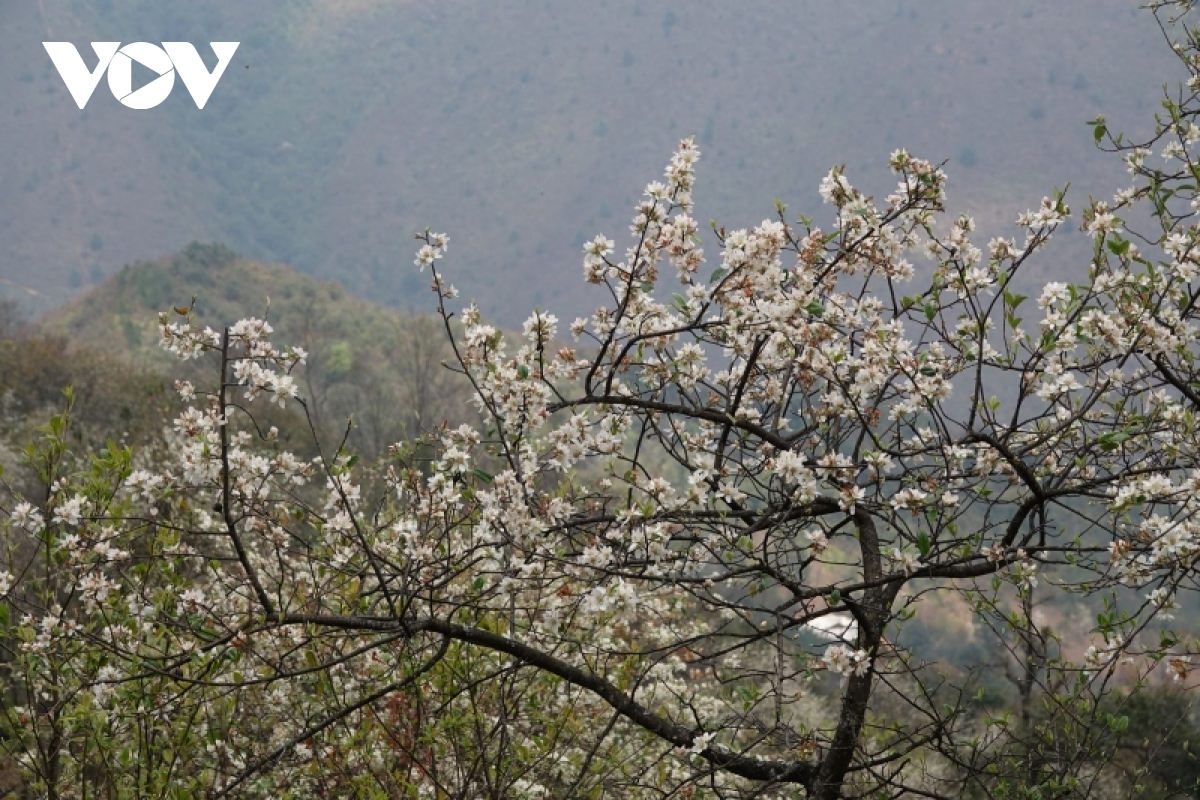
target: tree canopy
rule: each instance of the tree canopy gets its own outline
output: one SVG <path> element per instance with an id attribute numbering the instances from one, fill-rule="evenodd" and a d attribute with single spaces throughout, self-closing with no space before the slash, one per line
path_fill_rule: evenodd
<path id="1" fill-rule="evenodd" d="M 1197 633 L 1172 612 L 1193 607 L 1200 534 L 1200 374 L 1197 370 L 1198 183 L 1200 43 L 1175 2 L 1154 8 L 1188 72 L 1146 140 L 1132 141 L 1093 121 L 1097 143 L 1124 156 L 1132 181 L 1110 199 L 1084 202 L 1080 225 L 1094 240 L 1093 259 L 1078 282 L 1047 282 L 1033 301 L 1016 291 L 1072 211 L 1059 191 L 1019 218 L 1014 235 L 977 243 L 971 216 L 947 211 L 945 170 L 899 149 L 889 158 L 897 187 L 880 202 L 862 193 L 839 166 L 821 181 L 827 220 L 779 215 L 749 229 L 715 228 L 720 253 L 704 253 L 693 203 L 700 148 L 685 138 L 637 206 L 624 247 L 601 234 L 584 245 L 584 276 L 605 298 L 593 314 L 566 325 L 540 308 L 512 336 L 488 323 L 476 303 L 458 304 L 445 234 L 423 232 L 415 264 L 429 272 L 453 366 L 471 386 L 472 422 L 432 427 L 373 461 L 321 435 L 300 381 L 309 352 L 275 342 L 265 317 L 206 328 L 182 305 L 160 315 L 162 347 L 203 367 L 175 386 L 185 406 L 158 448 L 69 452 L 70 410 L 57 416 L 26 452 L 45 497 L 8 502 L 5 572 L 9 753 L 47 796 L 117 795 L 511 797 L 1095 797 L 1195 791 L 1198 776 L 1185 737 L 1149 731 L 1154 704 L 1180 705 L 1147 687 L 1189 686 Z M 970 664 L 937 659 L 913 631 L 942 609 L 970 618 L 998 659 Z M 263 419 L 271 405 L 297 409 L 314 449 L 298 457 Z M 1013 687 L 1005 701 L 993 695 L 997 675 Z M 1157 750 L 1176 754 L 1169 768 L 1154 767 Z M 1143 766 L 1129 766 L 1133 745 L 1147 753 Z"/>

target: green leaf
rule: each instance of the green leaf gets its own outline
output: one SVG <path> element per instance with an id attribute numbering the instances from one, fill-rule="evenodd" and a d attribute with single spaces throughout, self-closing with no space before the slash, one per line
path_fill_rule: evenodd
<path id="1" fill-rule="evenodd" d="M 492 483 L 494 480 L 494 476 L 488 472 L 480 468 L 476 468 L 471 472 L 477 479 L 486 483 Z"/>
<path id="2" fill-rule="evenodd" d="M 1027 296 L 1006 291 L 1004 293 L 1004 299 L 1007 306 L 1011 309 L 1015 311 L 1027 297 Z"/>
<path id="3" fill-rule="evenodd" d="M 1129 434 L 1117 431 L 1104 434 L 1097 438 L 1097 442 L 1102 450 L 1106 452 L 1111 452 L 1117 449 L 1122 443 L 1130 438 Z"/>
<path id="4" fill-rule="evenodd" d="M 918 549 L 922 557 L 926 557 L 929 555 L 932 546 L 929 534 L 925 531 L 921 531 L 918 535 L 917 540 Z"/>
<path id="5" fill-rule="evenodd" d="M 728 271 L 723 268 L 717 268 L 711 275 L 709 279 L 709 283 L 715 283 L 724 277 L 725 277 Z"/>
<path id="6" fill-rule="evenodd" d="M 841 601 L 841 597 L 840 590 L 835 589 L 828 595 L 828 602 L 830 606 L 837 606 Z"/>
<path id="7" fill-rule="evenodd" d="M 823 315 L 825 311 L 825 309 L 823 305 L 816 301 L 812 301 L 804 308 L 808 313 L 813 316 L 819 317 Z"/>
<path id="8" fill-rule="evenodd" d="M 517 370 L 518 377 L 522 379 L 527 379 L 530 374 L 529 368 L 525 365 L 520 365 Z"/>

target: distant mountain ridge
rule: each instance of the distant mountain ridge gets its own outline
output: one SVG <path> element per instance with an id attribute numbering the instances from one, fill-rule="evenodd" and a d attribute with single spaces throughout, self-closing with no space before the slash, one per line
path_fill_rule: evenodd
<path id="1" fill-rule="evenodd" d="M 467 395 L 457 376 L 442 364 L 452 356 L 439 318 L 389 309 L 350 294 L 336 282 L 314 280 L 287 267 L 240 258 L 227 246 L 194 242 L 174 256 L 131 264 L 69 305 L 49 313 L 38 324 L 42 330 L 174 379 L 186 376 L 201 389 L 216 379 L 216 361 L 182 364 L 159 347 L 158 314 L 163 311 L 178 320 L 175 308 L 186 309 L 194 299 L 193 322 L 219 330 L 245 317 L 267 318 L 274 330 L 269 338 L 280 347 L 299 346 L 308 352 L 307 363 L 297 371 L 303 394 L 320 429 L 335 442 L 352 416 L 357 427 L 351 441 L 371 455 L 398 441 L 411 438 L 463 415 Z"/>
<path id="2" fill-rule="evenodd" d="M 772 215 L 774 197 L 820 220 L 819 179 L 834 163 L 846 163 L 850 178 L 881 195 L 891 187 L 885 158 L 898 145 L 948 164 L 952 208 L 975 212 L 986 236 L 1069 180 L 1078 192 L 1108 196 L 1125 181 L 1121 162 L 1094 152 L 1084 121 L 1103 111 L 1117 130 L 1145 131 L 1164 83 L 1182 75 L 1149 16 L 1132 0 L 985 3 L 980 0 L 865 0 L 854 5 L 774 0 L 748 5 L 707 0 L 675 6 L 632 0 L 447 4 L 428 0 L 162 3 L 155 0 L 96 0 L 86 3 L 9 3 L 0 8 L 0 141 L 0 292 L 42 310 L 62 305 L 128 263 L 176 251 L 190 240 L 223 241 L 251 258 L 287 264 L 388 305 L 426 310 L 425 281 L 412 266 L 413 232 L 431 226 L 452 236 L 446 266 L 455 285 L 505 324 L 517 324 L 536 303 L 566 319 L 596 304 L 580 278 L 580 243 L 602 231 L 621 242 L 643 184 L 659 176 L 678 138 L 699 138 L 698 213 L 735 229 Z M 178 90 L 157 110 L 123 109 L 101 86 L 84 112 L 75 107 L 40 43 L 71 40 L 90 58 L 90 40 L 195 41 L 212 67 L 205 41 L 241 41 L 236 57 L 203 112 Z"/>
<path id="3" fill-rule="evenodd" d="M 131 264 L 75 301 L 46 315 L 40 322 L 41 329 L 124 356 L 136 363 L 159 366 L 176 363 L 174 358 L 159 348 L 158 313 L 187 305 L 195 298 L 195 323 L 220 329 L 246 317 L 269 318 L 280 337 L 302 336 L 302 328 L 312 322 L 316 315 L 343 320 L 343 336 L 352 330 L 392 324 L 400 315 L 350 294 L 335 282 L 321 282 L 285 266 L 241 258 L 225 245 L 193 242 L 176 255 Z"/>

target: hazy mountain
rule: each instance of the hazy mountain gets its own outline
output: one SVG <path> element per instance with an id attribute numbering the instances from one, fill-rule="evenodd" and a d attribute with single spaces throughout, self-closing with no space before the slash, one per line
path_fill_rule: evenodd
<path id="1" fill-rule="evenodd" d="M 1089 191 L 1105 197 L 1124 184 L 1122 164 L 1093 150 L 1086 121 L 1103 111 L 1116 129 L 1145 131 L 1163 86 L 1181 74 L 1151 17 L 1132 0 L 922 0 L 667 3 L 633 0 L 482 3 L 362 0 L 165 3 L 148 0 L 9 1 L 0 7 L 0 289 L 42 308 L 55 306 L 132 261 L 174 252 L 192 239 L 224 242 L 245 256 L 289 264 L 381 302 L 428 309 L 431 297 L 412 264 L 412 232 L 429 226 L 452 235 L 446 268 L 465 296 L 478 296 L 492 315 L 511 325 L 537 302 L 568 318 L 594 304 L 580 279 L 579 244 L 600 231 L 620 240 L 643 184 L 659 175 L 679 137 L 695 134 L 701 143 L 697 214 L 737 228 L 770 217 L 775 196 L 821 219 L 816 184 L 832 163 L 847 163 L 852 178 L 875 191 L 887 190 L 886 155 L 900 145 L 924 157 L 949 160 L 951 200 L 993 230 L 1070 180 L 1077 209 Z M 85 111 L 77 109 L 40 43 L 70 40 L 91 60 L 90 41 L 193 41 L 212 67 L 208 41 L 241 41 L 233 63 L 201 112 L 181 87 L 158 109 L 134 112 L 119 105 L 102 82 Z"/>
<path id="2" fill-rule="evenodd" d="M 468 385 L 442 364 L 453 359 L 441 320 L 429 314 L 416 315 L 387 308 L 352 295 L 335 282 L 313 280 L 286 267 L 240 258 L 224 246 L 192 243 L 173 256 L 131 264 L 67 305 L 54 310 L 40 321 L 40 331 L 88 349 L 101 344 L 111 359 L 168 379 L 191 378 L 203 391 L 218 375 L 218 362 L 212 357 L 183 364 L 160 348 L 158 318 L 163 311 L 175 322 L 190 308 L 193 324 L 219 329 L 245 317 L 266 318 L 275 329 L 270 339 L 281 347 L 300 346 L 309 353 L 305 364 L 294 372 L 311 415 L 328 442 L 339 441 L 351 416 L 356 423 L 350 442 L 369 456 L 398 441 L 411 439 L 438 426 L 442 421 L 464 419 Z"/>

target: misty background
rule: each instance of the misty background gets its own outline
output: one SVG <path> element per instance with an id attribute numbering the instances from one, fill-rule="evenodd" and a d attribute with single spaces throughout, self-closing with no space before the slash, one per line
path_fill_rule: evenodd
<path id="1" fill-rule="evenodd" d="M 821 224 L 829 219 L 816 188 L 831 165 L 846 164 L 850 180 L 881 197 L 894 185 L 885 163 L 895 147 L 948 165 L 950 209 L 975 215 L 981 238 L 1012 233 L 1016 215 L 1068 181 L 1076 221 L 1089 193 L 1103 198 L 1129 183 L 1120 160 L 1095 150 L 1086 121 L 1103 112 L 1116 132 L 1147 133 L 1163 87 L 1183 76 L 1151 16 L 1131 0 L 864 0 L 855 3 L 608 0 L 506 3 L 351 0 L 166 3 L 155 0 L 2 0 L 0 19 L 0 292 L 37 314 L 62 306 L 132 262 L 175 254 L 191 241 L 221 242 L 248 258 L 282 263 L 393 307 L 427 310 L 434 300 L 413 264 L 413 233 L 428 226 L 452 237 L 444 268 L 465 298 L 476 297 L 491 318 L 513 326 L 536 304 L 569 319 L 602 301 L 581 279 L 580 244 L 603 232 L 625 247 L 632 208 L 647 181 L 658 178 L 679 138 L 694 134 L 701 145 L 696 216 L 736 229 L 772 216 L 775 197 Z M 79 111 L 40 43 L 69 40 L 94 67 L 90 41 L 193 41 L 210 69 L 216 63 L 208 41 L 240 41 L 240 47 L 205 109 L 199 111 L 179 82 L 165 104 L 146 112 L 122 108 L 102 80 L 86 109 Z M 1066 243 L 1040 262 L 1038 278 L 1083 276 L 1088 247 Z"/>

